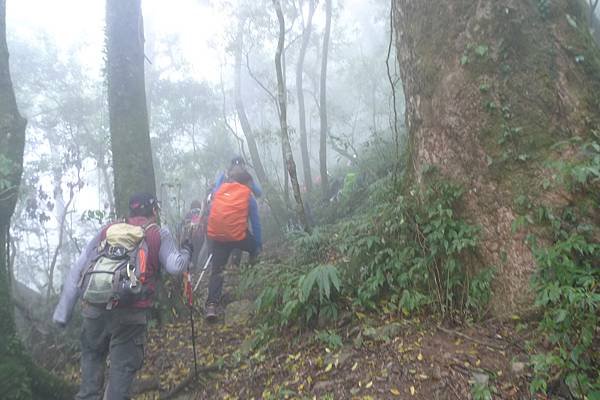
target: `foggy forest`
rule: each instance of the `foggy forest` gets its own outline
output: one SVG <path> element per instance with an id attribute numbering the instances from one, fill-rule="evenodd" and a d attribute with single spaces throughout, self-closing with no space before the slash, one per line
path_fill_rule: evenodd
<path id="1" fill-rule="evenodd" d="M 8 400 L 243 399 L 531 399 L 600 400 L 600 0 L 0 0 L 0 398 Z"/>

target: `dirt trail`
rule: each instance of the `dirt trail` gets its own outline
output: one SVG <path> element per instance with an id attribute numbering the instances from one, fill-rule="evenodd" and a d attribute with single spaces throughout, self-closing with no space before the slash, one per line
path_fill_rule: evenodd
<path id="1" fill-rule="evenodd" d="M 344 344 L 335 349 L 316 339 L 310 331 L 304 334 L 289 332 L 273 339 L 262 346 L 252 347 L 253 337 L 248 324 L 224 321 L 214 325 L 199 323 L 197 336 L 199 364 L 202 370 L 208 366 L 211 371 L 201 373 L 198 381 L 190 384 L 175 398 L 182 399 L 385 399 L 468 399 L 478 394 L 484 399 L 487 393 L 498 399 L 516 399 L 529 398 L 528 385 L 527 355 L 523 349 L 524 335 L 515 333 L 515 322 L 491 323 L 459 329 L 450 329 L 413 319 L 398 319 L 376 320 L 360 315 L 345 327 L 337 330 Z M 150 332 L 146 370 L 141 379 L 159 379 L 162 389 L 173 388 L 193 371 L 193 363 L 188 322 L 182 322 Z M 159 399 L 158 392 L 150 392 L 135 399 Z"/>

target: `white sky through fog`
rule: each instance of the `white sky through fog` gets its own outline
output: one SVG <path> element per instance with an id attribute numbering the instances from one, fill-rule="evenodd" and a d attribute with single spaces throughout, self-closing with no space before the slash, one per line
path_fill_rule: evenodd
<path id="1" fill-rule="evenodd" d="M 34 42 L 47 41 L 55 44 L 65 55 L 76 47 L 80 58 L 93 72 L 100 74 L 103 64 L 105 0 L 7 0 L 7 19 L 8 31 L 19 38 Z M 205 1 L 195 0 L 141 0 L 147 36 L 163 37 L 177 36 L 184 57 L 191 65 L 194 76 L 198 79 L 217 80 L 219 75 L 220 61 L 219 53 L 213 44 L 220 38 L 225 27 L 225 18 L 215 9 L 208 7 Z"/>

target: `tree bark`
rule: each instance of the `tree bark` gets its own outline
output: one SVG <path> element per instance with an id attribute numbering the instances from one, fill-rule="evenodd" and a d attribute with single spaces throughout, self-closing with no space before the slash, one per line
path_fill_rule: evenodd
<path id="1" fill-rule="evenodd" d="M 397 51 L 406 100 L 406 121 L 409 131 L 410 181 L 419 185 L 430 177 L 425 172 L 433 165 L 443 178 L 462 184 L 466 188 L 462 213 L 481 228 L 478 268 L 492 266 L 496 268 L 493 304 L 495 314 L 504 314 L 530 303 L 529 279 L 535 264 L 530 248 L 524 242 L 525 232 L 512 233 L 512 224 L 521 212 L 514 200 L 520 196 L 558 206 L 576 203 L 576 199 L 557 184 L 547 188 L 541 183 L 556 173 L 547 166 L 552 161 L 572 159 L 577 152 L 577 147 L 553 148 L 554 143 L 576 137 L 589 138 L 592 131 L 600 128 L 600 55 L 588 32 L 586 9 L 579 0 L 552 1 L 550 12 L 543 16 L 535 2 L 512 0 L 500 2 L 494 0 L 435 2 L 416 0 L 395 0 Z"/>
<path id="2" fill-rule="evenodd" d="M 304 180 L 305 187 L 308 192 L 312 192 L 312 179 L 306 127 L 306 116 L 303 83 L 303 77 L 305 54 L 310 41 L 312 26 L 312 20 L 316 8 L 314 0 L 309 0 L 309 10 L 307 20 L 302 33 L 302 43 L 296 68 L 296 86 L 298 102 L 300 140 Z"/>
<path id="3" fill-rule="evenodd" d="M 9 339 L 15 334 L 14 313 L 11 298 L 9 267 L 9 240 L 10 220 L 15 209 L 23 168 L 23 156 L 25 141 L 26 120 L 22 118 L 18 110 L 9 70 L 9 56 L 6 38 L 6 0 L 0 0 L 0 139 L 0 280 L 0 328 L 0 355 L 4 352 Z"/>
<path id="4" fill-rule="evenodd" d="M 306 215 L 300 191 L 296 169 L 296 165 L 294 160 L 290 141 L 288 133 L 287 118 L 286 86 L 283 73 L 282 62 L 282 56 L 285 40 L 285 21 L 279 0 L 273 0 L 273 4 L 275 8 L 279 24 L 279 36 L 275 59 L 278 88 L 278 97 L 280 112 L 280 118 L 281 136 L 285 162 L 291 183 L 296 204 L 296 211 L 301 224 L 306 232 L 310 232 L 310 227 Z"/>
<path id="5" fill-rule="evenodd" d="M 287 213 L 284 208 L 282 201 L 279 197 L 272 189 L 261 160 L 260 155 L 253 131 L 246 113 L 241 91 L 242 80 L 241 79 L 241 71 L 244 41 L 243 39 L 244 31 L 244 19 L 240 17 L 238 24 L 237 35 L 235 46 L 234 85 L 234 100 L 236 110 L 248 147 L 253 166 L 260 184 L 265 191 L 265 194 L 275 218 L 281 227 L 281 221 L 285 221 Z"/>
<path id="6" fill-rule="evenodd" d="M 323 200 L 329 199 L 329 190 L 327 166 L 327 139 L 328 133 L 327 102 L 326 86 L 327 82 L 327 70 L 330 36 L 331 26 L 332 0 L 326 0 L 325 6 L 326 8 L 326 18 L 323 43 L 320 84 L 320 140 L 319 155 L 322 195 Z"/>
<path id="7" fill-rule="evenodd" d="M 128 198 L 135 192 L 147 192 L 155 195 L 156 191 L 146 100 L 144 74 L 144 44 L 143 23 L 141 9 L 141 0 L 107 0 L 106 5 L 107 69 L 109 114 L 113 162 L 116 212 L 120 216 L 125 216 L 128 211 Z"/>

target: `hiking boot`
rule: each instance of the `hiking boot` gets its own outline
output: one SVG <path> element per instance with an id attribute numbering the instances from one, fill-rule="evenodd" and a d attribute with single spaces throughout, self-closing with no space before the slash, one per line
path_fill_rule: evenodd
<path id="1" fill-rule="evenodd" d="M 217 309 L 217 304 L 213 303 L 208 303 L 205 307 L 205 319 L 209 322 L 214 322 L 216 321 L 218 316 Z"/>

